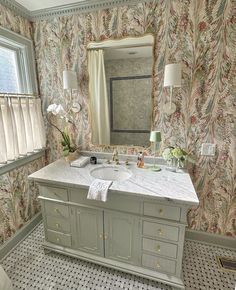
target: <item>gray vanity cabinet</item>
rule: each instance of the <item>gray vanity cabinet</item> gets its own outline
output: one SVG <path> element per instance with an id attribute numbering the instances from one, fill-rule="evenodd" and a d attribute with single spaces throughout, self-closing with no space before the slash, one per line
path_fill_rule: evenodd
<path id="1" fill-rule="evenodd" d="M 140 224 L 141 220 L 138 216 L 118 212 L 114 211 L 104 211 L 104 226 L 105 248 L 105 257 L 107 258 L 116 260 L 135 265 L 139 265 L 140 263 L 139 255 L 141 246 L 140 245 Z"/>
<path id="2" fill-rule="evenodd" d="M 84 188 L 56 187 L 58 185 L 40 183 L 40 194 L 39 198 L 41 201 L 45 232 L 45 249 L 51 250 L 77 257 L 103 265 L 166 283 L 184 290 L 182 279 L 182 262 L 187 206 L 172 203 L 165 200 L 158 200 L 146 197 L 133 196 L 116 192 L 109 192 L 108 198 L 107 202 L 88 200 L 87 195 L 88 189 Z"/>
<path id="3" fill-rule="evenodd" d="M 103 229 L 103 211 L 101 210 L 94 209 L 83 207 L 79 207 L 71 207 L 72 217 L 72 224 L 74 228 L 72 235 L 73 240 L 74 248 L 79 250 L 84 251 L 101 256 L 104 256 Z"/>

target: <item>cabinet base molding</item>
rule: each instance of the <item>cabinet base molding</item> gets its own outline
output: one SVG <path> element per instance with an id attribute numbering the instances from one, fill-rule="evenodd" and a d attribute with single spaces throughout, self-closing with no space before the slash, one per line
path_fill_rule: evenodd
<path id="1" fill-rule="evenodd" d="M 46 241 L 43 245 L 45 250 L 49 252 L 51 251 L 77 258 L 94 263 L 107 267 L 122 271 L 127 273 L 136 275 L 140 277 L 146 278 L 152 280 L 175 287 L 174 289 L 185 289 L 185 287 L 182 280 L 163 273 L 157 272 L 152 271 L 141 267 L 131 265 L 117 261 L 105 258 L 91 254 L 69 248 L 66 248 Z"/>

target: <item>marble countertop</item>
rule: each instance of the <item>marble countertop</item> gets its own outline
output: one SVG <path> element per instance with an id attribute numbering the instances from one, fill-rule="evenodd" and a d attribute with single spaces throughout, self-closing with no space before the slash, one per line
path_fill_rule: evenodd
<path id="1" fill-rule="evenodd" d="M 164 165 L 160 165 L 162 170 L 158 172 L 154 172 L 147 168 L 141 169 L 136 167 L 136 163 L 132 162 L 126 167 L 123 161 L 120 166 L 127 168 L 131 173 L 131 177 L 124 181 L 113 181 L 108 194 L 111 193 L 116 192 L 135 195 L 163 200 L 163 199 L 177 203 L 188 205 L 197 205 L 199 201 L 190 177 L 188 173 L 183 172 L 177 173 L 166 170 Z M 112 166 L 105 163 L 105 159 L 99 161 L 100 164 L 94 165 L 89 164 L 82 168 L 71 167 L 64 159 L 60 159 L 49 165 L 30 175 L 29 179 L 38 182 L 56 184 L 61 186 L 65 186 L 81 188 L 88 188 L 94 179 L 90 174 L 90 171 L 100 166 Z"/>

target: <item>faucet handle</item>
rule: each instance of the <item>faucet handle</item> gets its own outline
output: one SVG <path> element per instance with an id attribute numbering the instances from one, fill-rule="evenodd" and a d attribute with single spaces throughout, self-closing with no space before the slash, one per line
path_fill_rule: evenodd
<path id="1" fill-rule="evenodd" d="M 115 158 L 116 165 L 119 165 L 120 163 L 118 158 Z"/>

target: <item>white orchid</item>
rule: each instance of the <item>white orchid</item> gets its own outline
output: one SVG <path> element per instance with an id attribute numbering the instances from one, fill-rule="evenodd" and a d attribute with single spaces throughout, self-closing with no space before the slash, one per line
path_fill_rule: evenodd
<path id="1" fill-rule="evenodd" d="M 48 113 L 52 113 L 52 114 L 56 115 L 56 111 L 57 105 L 56 104 L 52 104 L 48 106 L 47 111 Z"/>
<path id="2" fill-rule="evenodd" d="M 54 115 L 58 115 L 63 116 L 65 115 L 65 111 L 62 105 L 60 104 L 58 105 L 56 104 L 52 104 L 48 106 L 47 111 L 48 113 L 52 113 Z"/>

